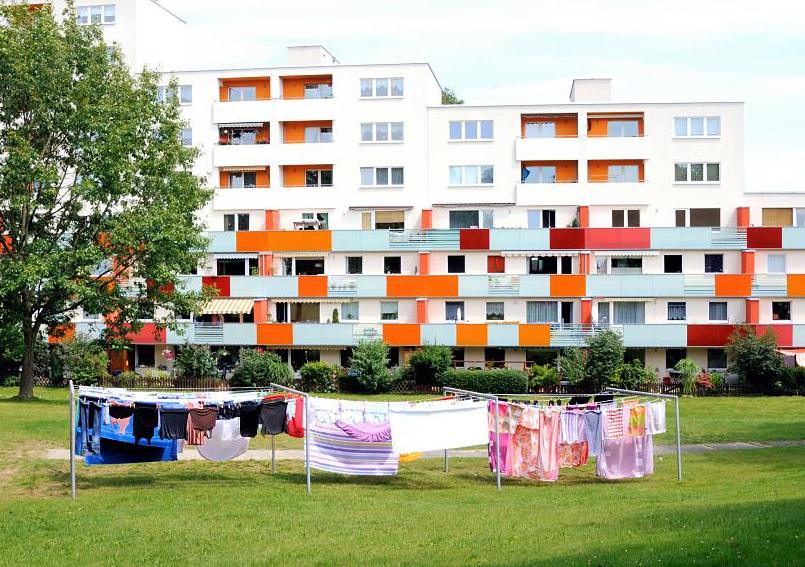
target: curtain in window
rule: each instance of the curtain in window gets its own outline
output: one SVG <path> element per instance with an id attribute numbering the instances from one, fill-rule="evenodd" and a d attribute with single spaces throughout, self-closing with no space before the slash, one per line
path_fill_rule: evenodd
<path id="1" fill-rule="evenodd" d="M 464 309 L 464 302 L 446 302 L 445 308 L 445 319 L 449 321 L 463 321 L 465 312 Z"/>
<path id="2" fill-rule="evenodd" d="M 358 302 L 351 302 L 349 303 L 345 303 L 341 305 L 341 320 L 348 321 L 346 320 L 354 321 L 358 320 L 359 316 L 359 306 Z"/>
<path id="3" fill-rule="evenodd" d="M 675 321 L 682 321 L 686 319 L 686 303 L 672 302 L 674 303 L 668 303 L 668 320 Z"/>
<path id="4" fill-rule="evenodd" d="M 614 322 L 616 325 L 629 324 L 645 324 L 645 304 L 638 302 L 614 302 Z"/>
<path id="5" fill-rule="evenodd" d="M 538 301 L 527 301 L 527 323 L 554 323 L 558 322 L 558 310 L 556 302 Z"/>
<path id="6" fill-rule="evenodd" d="M 727 302 L 711 302 L 709 305 L 709 320 L 727 320 Z"/>

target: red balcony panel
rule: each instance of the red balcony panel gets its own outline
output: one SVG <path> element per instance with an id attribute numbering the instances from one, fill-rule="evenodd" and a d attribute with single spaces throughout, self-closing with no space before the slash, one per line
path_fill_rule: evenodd
<path id="1" fill-rule="evenodd" d="M 134 344 L 165 344 L 165 328 L 159 328 L 153 323 L 145 323 L 141 329 L 137 332 L 131 332 L 127 334 L 127 339 Z"/>
<path id="2" fill-rule="evenodd" d="M 230 297 L 230 276 L 204 276 L 202 279 L 202 286 L 214 287 L 220 291 L 218 297 Z"/>
<path id="3" fill-rule="evenodd" d="M 608 249 L 646 249 L 650 248 L 651 233 L 649 228 L 592 228 L 587 230 L 587 247 L 591 249 L 605 250 Z"/>
<path id="4" fill-rule="evenodd" d="M 460 229 L 460 250 L 488 250 L 490 240 L 489 229 Z"/>
<path id="5" fill-rule="evenodd" d="M 750 227 L 746 229 L 747 231 L 747 248 L 774 249 L 782 248 L 782 227 Z"/>
<path id="6" fill-rule="evenodd" d="M 585 231 L 589 229 L 575 228 L 552 228 L 550 231 L 550 247 L 552 250 L 573 249 L 582 249 L 586 248 L 586 238 Z"/>
<path id="7" fill-rule="evenodd" d="M 699 346 L 704 347 L 721 347 L 725 346 L 729 337 L 736 326 L 728 324 L 721 325 L 699 324 L 701 325 L 692 324 L 687 326 L 687 340 L 688 346 L 693 347 Z"/>
<path id="8" fill-rule="evenodd" d="M 777 338 L 778 347 L 789 347 L 793 346 L 793 325 L 755 325 L 755 331 L 758 336 L 762 336 L 770 329 L 774 332 Z"/>

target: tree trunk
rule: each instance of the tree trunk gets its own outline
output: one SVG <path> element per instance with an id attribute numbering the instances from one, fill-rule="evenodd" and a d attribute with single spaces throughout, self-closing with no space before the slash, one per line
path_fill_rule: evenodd
<path id="1" fill-rule="evenodd" d="M 33 398 L 34 378 L 35 348 L 35 343 L 37 339 L 37 333 L 32 324 L 26 321 L 23 325 L 24 347 L 23 361 L 20 381 L 19 398 L 28 399 Z"/>

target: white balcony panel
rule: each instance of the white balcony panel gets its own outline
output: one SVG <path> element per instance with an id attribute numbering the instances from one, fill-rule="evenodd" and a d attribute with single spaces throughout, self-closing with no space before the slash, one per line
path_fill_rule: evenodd
<path id="1" fill-rule="evenodd" d="M 651 201 L 651 196 L 645 183 L 540 183 L 520 184 L 516 185 L 516 205 L 521 206 L 548 206 L 577 205 L 582 202 L 591 205 L 612 205 L 619 204 L 635 206 L 649 205 Z"/>
<path id="2" fill-rule="evenodd" d="M 216 211 L 273 209 L 297 209 L 307 206 L 314 206 L 325 209 L 334 209 L 343 205 L 345 189 L 337 186 L 331 187 L 287 187 L 277 186 L 272 180 L 272 188 L 235 189 L 229 188 L 217 189 L 213 201 L 213 206 Z"/>
<path id="3" fill-rule="evenodd" d="M 522 161 L 563 160 L 578 160 L 580 155 L 580 149 L 579 138 L 516 138 L 515 143 L 515 160 Z"/>
<path id="4" fill-rule="evenodd" d="M 252 145 L 215 145 L 213 148 L 213 167 L 264 166 L 268 165 L 273 152 L 273 146 L 266 144 L 256 144 Z"/>
<path id="5" fill-rule="evenodd" d="M 647 159 L 651 157 L 651 147 L 645 137 L 594 137 L 586 139 L 586 159 L 591 160 L 640 159 Z"/>
<path id="6" fill-rule="evenodd" d="M 273 162 L 282 165 L 330 164 L 336 163 L 339 156 L 336 156 L 336 146 L 333 142 L 328 143 L 324 142 L 320 143 L 275 143 L 271 144 L 271 151 Z"/>
<path id="7" fill-rule="evenodd" d="M 213 102 L 213 122 L 217 124 L 253 122 L 268 122 L 277 117 L 276 100 L 259 100 L 257 101 Z"/>

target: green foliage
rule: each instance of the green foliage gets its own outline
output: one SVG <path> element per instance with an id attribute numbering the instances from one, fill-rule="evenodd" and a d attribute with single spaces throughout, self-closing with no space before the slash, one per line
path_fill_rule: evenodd
<path id="1" fill-rule="evenodd" d="M 362 391 L 367 393 L 388 392 L 391 386 L 391 376 L 388 367 L 389 347 L 382 341 L 361 341 L 354 350 L 351 361 L 350 371 Z"/>
<path id="2" fill-rule="evenodd" d="M 114 382 L 117 387 L 136 387 L 143 382 L 142 381 L 141 377 L 137 372 L 133 371 L 126 371 L 121 373 L 114 377 Z"/>
<path id="3" fill-rule="evenodd" d="M 776 336 L 772 330 L 768 329 L 764 335 L 758 336 L 753 327 L 737 328 L 729 338 L 726 348 L 728 360 L 732 361 L 730 370 L 738 374 L 744 382 L 762 386 L 771 386 L 780 380 L 784 366 L 783 356 L 779 353 Z"/>
<path id="4" fill-rule="evenodd" d="M 775 392 L 784 395 L 805 395 L 805 367 L 784 367 L 779 378 L 775 385 Z"/>
<path id="5" fill-rule="evenodd" d="M 457 94 L 453 89 L 449 87 L 444 87 L 442 91 L 441 101 L 443 105 L 459 105 L 464 104 L 464 100 L 460 98 Z"/>
<path id="6" fill-rule="evenodd" d="M 569 381 L 573 385 L 581 384 L 585 378 L 585 358 L 584 353 L 579 347 L 567 347 L 562 352 L 559 362 L 559 371 L 563 380 Z"/>
<path id="7" fill-rule="evenodd" d="M 340 322 L 339 313 L 338 309 L 334 308 L 332 312 L 332 323 L 338 323 Z"/>
<path id="8" fill-rule="evenodd" d="M 611 330 L 606 330 L 596 334 L 588 340 L 588 350 L 585 362 L 585 382 L 595 392 L 599 391 L 610 383 L 616 375 L 623 362 L 625 350 L 621 335 Z"/>
<path id="9" fill-rule="evenodd" d="M 452 355 L 451 350 L 448 346 L 430 345 L 426 345 L 417 350 L 412 353 L 408 360 L 408 365 L 410 368 L 412 376 L 417 384 L 430 385 L 441 385 L 444 374 L 452 368 Z"/>
<path id="10" fill-rule="evenodd" d="M 529 386 L 531 390 L 539 388 L 549 388 L 558 385 L 560 379 L 559 374 L 555 367 L 548 365 L 532 365 L 529 369 Z"/>
<path id="11" fill-rule="evenodd" d="M 640 360 L 634 359 L 630 363 L 622 363 L 612 380 L 612 384 L 618 387 L 628 389 L 634 389 L 642 385 L 656 382 L 656 375 L 645 367 Z"/>
<path id="12" fill-rule="evenodd" d="M 174 367 L 178 376 L 182 378 L 195 380 L 218 377 L 218 355 L 210 350 L 208 346 L 204 345 L 195 345 L 187 343 L 179 348 L 174 362 Z"/>
<path id="13" fill-rule="evenodd" d="M 293 383 L 293 373 L 287 364 L 280 359 L 276 354 L 257 350 L 244 348 L 240 352 L 239 360 L 233 371 L 230 383 L 232 387 L 267 387 L 271 382 L 290 387 Z"/>
<path id="14" fill-rule="evenodd" d="M 0 295 L 7 318 L 5 328 L 18 329 L 24 343 L 20 397 L 31 397 L 34 371 L 33 347 L 41 331 L 67 322 L 68 314 L 83 306 L 94 312 L 116 313 L 115 321 L 106 320 L 105 337 L 111 347 L 124 347 L 126 333 L 141 329 L 140 306 L 170 313 L 193 311 L 203 299 L 202 294 L 182 291 L 179 275 L 189 273 L 205 255 L 206 243 L 201 218 L 194 213 L 205 206 L 212 194 L 192 172 L 197 150 L 181 145 L 182 118 L 176 98 L 164 103 L 157 101 L 157 84 L 162 77 L 144 68 L 132 75 L 119 51 L 104 44 L 100 26 L 79 26 L 72 5 L 64 16 L 48 9 L 29 11 L 26 5 L 7 5 L 0 6 L 0 165 L 0 216 L 3 220 L 4 237 L 0 239 Z M 176 325 L 172 315 L 158 321 L 160 325 Z M 126 271 L 129 285 L 114 285 Z"/>
<path id="15" fill-rule="evenodd" d="M 102 379 L 108 376 L 107 370 L 109 362 L 108 356 L 102 345 L 97 341 L 91 340 L 87 337 L 79 334 L 72 338 L 62 342 L 60 352 L 65 372 L 73 381 L 77 385 L 95 385 Z"/>
<path id="16" fill-rule="evenodd" d="M 444 385 L 467 390 L 483 393 L 526 393 L 528 389 L 528 377 L 525 372 L 508 369 L 493 369 L 483 370 L 455 369 L 447 372 L 444 377 Z"/>
<path id="17" fill-rule="evenodd" d="M 713 388 L 722 388 L 725 383 L 725 374 L 720 372 L 714 371 L 708 372 L 708 377 L 709 381 Z"/>
<path id="18" fill-rule="evenodd" d="M 688 395 L 695 395 L 696 389 L 696 381 L 697 377 L 701 371 L 701 369 L 696 362 L 688 358 L 684 358 L 675 365 L 674 369 L 679 372 L 679 376 L 682 383 L 683 394 Z"/>
<path id="19" fill-rule="evenodd" d="M 326 393 L 338 391 L 337 374 L 337 367 L 324 362 L 309 362 L 302 366 L 300 370 L 302 391 L 311 392 Z"/>

